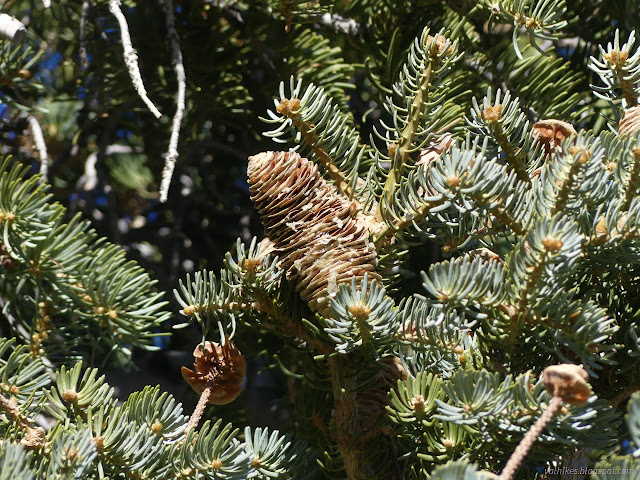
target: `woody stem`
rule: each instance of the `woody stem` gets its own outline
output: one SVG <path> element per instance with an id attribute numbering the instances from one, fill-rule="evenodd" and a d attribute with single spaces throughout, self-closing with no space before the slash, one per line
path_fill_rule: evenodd
<path id="1" fill-rule="evenodd" d="M 202 416 L 205 408 L 208 402 L 211 395 L 213 386 L 211 382 L 208 382 L 199 399 L 198 403 L 195 408 L 189 420 L 186 430 L 186 432 L 190 431 L 193 428 L 197 427 Z"/>
<path id="2" fill-rule="evenodd" d="M 509 459 L 498 479 L 499 480 L 511 480 L 532 446 L 550 420 L 551 420 L 563 402 L 561 396 L 553 396 L 551 402 L 542 414 L 530 429 L 521 441 Z"/>

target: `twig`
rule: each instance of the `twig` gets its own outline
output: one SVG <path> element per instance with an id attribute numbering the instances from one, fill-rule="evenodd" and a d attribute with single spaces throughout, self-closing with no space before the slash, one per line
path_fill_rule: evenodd
<path id="1" fill-rule="evenodd" d="M 323 14 L 320 18 L 321 23 L 327 26 L 330 26 L 334 28 L 336 32 L 343 33 L 349 35 L 357 35 L 360 31 L 360 26 L 354 19 L 346 18 L 334 13 L 334 14 L 328 12 Z"/>
<path id="2" fill-rule="evenodd" d="M 42 176 L 42 181 L 46 181 L 48 176 L 48 159 L 47 150 L 42 131 L 40 124 L 34 116 L 30 116 L 28 120 L 32 133 L 34 142 L 39 154 L 40 160 L 40 173 Z"/>
<path id="3" fill-rule="evenodd" d="M 77 187 L 87 191 L 93 190 L 98 184 L 98 175 L 96 167 L 98 156 L 97 152 L 92 152 L 87 158 L 85 162 L 85 168 L 84 173 L 77 182 Z M 106 147 L 105 157 L 113 154 L 124 153 L 126 154 L 134 152 L 134 149 L 130 146 L 114 144 Z"/>
<path id="4" fill-rule="evenodd" d="M 46 446 L 47 442 L 45 431 L 43 427 L 34 427 L 27 417 L 21 413 L 15 396 L 9 399 L 0 394 L 0 407 L 11 420 L 17 422 L 21 430 L 24 431 L 24 436 L 21 442 L 26 449 L 37 449 Z"/>
<path id="5" fill-rule="evenodd" d="M 137 59 L 137 54 L 132 45 L 127 22 L 125 17 L 120 8 L 121 3 L 120 0 L 109 0 L 109 10 L 117 18 L 121 32 L 121 37 L 124 53 L 125 62 L 127 66 L 132 82 L 138 94 L 156 118 L 160 118 L 162 115 L 149 98 L 142 79 Z"/>
<path id="6" fill-rule="evenodd" d="M 615 409 L 625 400 L 631 395 L 636 392 L 640 390 L 640 386 L 633 384 L 626 389 L 622 392 L 614 397 L 611 401 L 611 407 Z"/>
<path id="7" fill-rule="evenodd" d="M 521 441 L 509 459 L 498 479 L 501 480 L 511 480 L 530 449 L 542 431 L 555 414 L 561 405 L 563 400 L 560 396 L 554 396 L 551 402 L 542 414 Z"/>
<path id="8" fill-rule="evenodd" d="M 542 380 L 547 391 L 552 395 L 552 399 L 542 414 L 530 429 L 516 448 L 497 480 L 511 480 L 537 438 L 564 402 L 574 406 L 581 406 L 586 404 L 592 393 L 591 387 L 588 383 L 588 374 L 582 367 L 571 364 L 562 364 L 546 367 L 542 373 Z"/>
<path id="9" fill-rule="evenodd" d="M 26 38 L 26 28 L 18 19 L 6 14 L 0 14 L 0 38 L 4 38 L 15 43 L 22 43 Z"/>
<path id="10" fill-rule="evenodd" d="M 82 6 L 82 10 L 80 22 L 80 44 L 79 51 L 82 68 L 85 69 L 88 67 L 88 60 L 86 44 L 86 28 L 87 22 L 90 6 L 90 0 L 84 0 Z"/>
<path id="11" fill-rule="evenodd" d="M 163 170 L 160 191 L 160 201 L 164 203 L 167 199 L 170 183 L 178 156 L 178 143 L 181 124 L 185 108 L 186 76 L 180 46 L 179 38 L 175 26 L 172 0 L 163 0 L 165 8 L 165 16 L 172 57 L 172 61 L 178 82 L 178 90 L 176 102 L 176 112 L 173 118 L 171 135 L 168 150 L 165 157 L 165 164 Z"/>
<path id="12" fill-rule="evenodd" d="M 189 431 L 193 428 L 197 427 L 205 409 L 212 391 L 211 381 L 205 388 L 202 393 L 199 399 L 198 403 L 191 416 L 187 425 L 185 433 Z"/>

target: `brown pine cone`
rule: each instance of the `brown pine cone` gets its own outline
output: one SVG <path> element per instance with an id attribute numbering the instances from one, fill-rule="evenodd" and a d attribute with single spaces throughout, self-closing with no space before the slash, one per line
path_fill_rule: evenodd
<path id="1" fill-rule="evenodd" d="M 376 270 L 376 251 L 369 239 L 370 235 L 369 224 L 360 217 L 356 204 L 340 196 L 335 187 L 327 183 L 320 174 L 316 165 L 294 152 L 264 152 L 249 158 L 248 173 L 251 197 L 262 218 L 267 235 L 272 241 L 289 278 L 294 281 L 302 299 L 308 303 L 311 309 L 327 317 L 331 316 L 330 299 L 341 283 L 350 282 L 352 277 L 356 277 L 358 282 L 367 272 L 369 280 L 381 280 Z"/>
<path id="2" fill-rule="evenodd" d="M 627 109 L 623 117 L 620 121 L 618 135 L 620 136 L 633 133 L 640 129 L 640 106 L 635 106 Z"/>

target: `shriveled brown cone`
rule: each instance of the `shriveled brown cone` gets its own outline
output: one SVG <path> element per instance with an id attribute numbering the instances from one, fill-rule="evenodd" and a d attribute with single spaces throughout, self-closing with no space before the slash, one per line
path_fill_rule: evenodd
<path id="1" fill-rule="evenodd" d="M 569 364 L 560 364 L 545 368 L 542 375 L 543 382 L 548 392 L 553 396 L 561 397 L 563 401 L 575 406 L 580 406 L 585 404 L 591 395 L 591 388 L 588 382 L 588 374 L 583 368 L 577 365 Z"/>
<path id="2" fill-rule="evenodd" d="M 288 275 L 296 284 L 296 289 L 313 310 L 327 317 L 332 315 L 329 305 L 330 295 L 336 291 L 338 285 L 355 277 L 359 281 L 367 272 L 369 280 L 379 280 L 380 276 L 375 272 L 376 254 L 373 244 L 369 241 L 370 232 L 367 221 L 359 217 L 356 205 L 339 195 L 335 187 L 327 183 L 320 174 L 316 165 L 294 152 L 264 152 L 249 158 L 248 176 L 252 200 L 260 213 L 268 237 L 273 241 L 275 248 Z"/>
<path id="3" fill-rule="evenodd" d="M 549 119 L 547 120 L 541 120 L 533 125 L 532 135 L 535 137 L 537 134 L 537 140 L 544 148 L 547 154 L 552 154 L 559 148 L 562 141 L 573 136 L 577 136 L 577 133 L 574 127 L 569 123 L 553 119 Z"/>
<path id="4" fill-rule="evenodd" d="M 246 372 L 246 360 L 232 341 L 226 340 L 224 347 L 214 342 L 205 341 L 204 347 L 199 344 L 193 352 L 195 358 L 194 371 L 182 366 L 182 375 L 187 382 L 198 394 L 202 394 L 207 388 L 211 389 L 208 399 L 208 403 L 219 405 L 228 404 L 238 396 L 242 390 L 240 386 Z"/>
<path id="5" fill-rule="evenodd" d="M 640 129 L 640 106 L 635 106 L 626 110 L 624 115 L 619 124 L 619 128 L 618 135 L 620 136 L 633 133 Z"/>

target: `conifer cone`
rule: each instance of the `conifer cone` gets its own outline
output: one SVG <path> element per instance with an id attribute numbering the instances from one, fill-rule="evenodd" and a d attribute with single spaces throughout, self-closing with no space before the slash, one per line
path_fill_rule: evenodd
<path id="1" fill-rule="evenodd" d="M 358 282 L 367 273 L 369 280 L 381 280 L 376 270 L 376 251 L 369 239 L 370 231 L 367 222 L 358 216 L 357 206 L 339 195 L 335 187 L 327 183 L 320 174 L 316 165 L 294 152 L 264 152 L 249 158 L 248 176 L 252 200 L 261 215 L 267 235 L 273 242 L 290 279 L 296 283 L 296 289 L 313 310 L 326 317 L 333 316 L 328 302 L 340 283 L 350 282 L 352 277 L 356 277 Z"/>
<path id="2" fill-rule="evenodd" d="M 640 106 L 636 106 L 630 108 L 626 110 L 624 115 L 619 124 L 619 130 L 618 135 L 620 136 L 633 133 L 640 129 Z"/>
<path id="3" fill-rule="evenodd" d="M 577 136 L 577 133 L 574 127 L 569 123 L 553 119 L 546 119 L 538 122 L 533 125 L 532 135 L 537 137 L 537 142 L 541 144 L 547 154 L 552 154 L 559 149 L 562 141 L 573 136 Z"/>
<path id="4" fill-rule="evenodd" d="M 183 366 L 181 370 L 184 379 L 199 395 L 208 387 L 212 388 L 208 402 L 217 405 L 226 405 L 235 399 L 243 389 L 240 385 L 246 373 L 246 360 L 232 341 L 227 338 L 224 345 L 208 341 L 204 342 L 204 345 L 198 345 L 193 352 L 195 359 L 193 371 Z"/>

